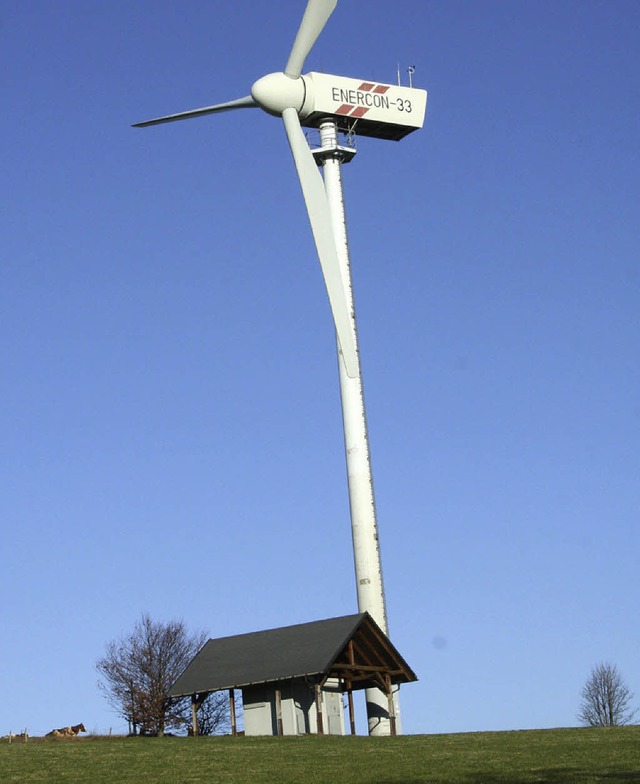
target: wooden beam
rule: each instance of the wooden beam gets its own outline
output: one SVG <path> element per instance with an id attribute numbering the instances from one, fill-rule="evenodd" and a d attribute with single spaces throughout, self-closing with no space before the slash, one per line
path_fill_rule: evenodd
<path id="1" fill-rule="evenodd" d="M 353 699 L 352 680 L 348 678 L 347 683 L 348 709 L 349 713 L 350 731 L 353 737 L 356 733 L 354 704 Z M 347 645 L 347 653 L 349 661 L 349 665 L 354 665 L 355 661 L 354 644 L 352 638 Z"/>
<path id="2" fill-rule="evenodd" d="M 371 656 L 366 653 L 360 646 L 358 643 L 353 640 L 350 640 L 351 646 L 353 652 L 358 659 L 365 660 L 370 660 Z"/>
<path id="3" fill-rule="evenodd" d="M 402 661 L 398 661 L 380 640 L 380 647 L 376 647 L 375 642 L 363 639 L 357 640 L 358 639 L 350 640 L 350 645 L 354 655 L 350 663 L 360 662 L 365 666 L 377 666 L 383 668 L 388 671 L 392 670 L 399 674 L 404 674 L 405 670 L 402 665 Z"/>
<path id="4" fill-rule="evenodd" d="M 349 716 L 350 728 L 351 735 L 356 735 L 355 719 L 355 715 L 353 697 L 353 693 L 350 682 L 349 683 L 347 691 Z"/>
<path id="5" fill-rule="evenodd" d="M 357 657 L 364 661 L 388 663 L 390 661 L 394 661 L 394 657 L 389 657 L 385 646 L 381 643 L 376 646 L 376 640 L 370 640 L 363 637 L 358 640 L 354 640 L 354 643 Z"/>
<path id="6" fill-rule="evenodd" d="M 199 706 L 198 703 L 197 694 L 193 694 L 191 702 L 192 720 L 192 730 L 193 736 L 198 736 L 198 722 L 197 711 Z"/>
<path id="7" fill-rule="evenodd" d="M 393 698 L 393 694 L 391 680 L 388 675 L 385 680 L 386 682 L 386 689 L 388 701 L 388 709 L 390 724 L 390 736 L 397 736 L 396 727 L 395 706 Z"/>
<path id="8" fill-rule="evenodd" d="M 235 705 L 235 695 L 234 690 L 232 687 L 229 691 L 229 697 L 230 711 L 231 725 L 232 735 L 237 736 L 236 706 Z"/>
<path id="9" fill-rule="evenodd" d="M 281 690 L 276 688 L 275 693 L 276 712 L 277 728 L 277 734 L 279 737 L 284 735 L 283 734 L 282 703 Z"/>
<path id="10" fill-rule="evenodd" d="M 386 677 L 380 673 L 374 673 L 373 678 L 378 684 L 378 688 L 385 694 L 387 694 L 387 677 Z"/>
<path id="11" fill-rule="evenodd" d="M 322 695 L 321 686 L 318 682 L 315 685 L 315 698 L 317 717 L 317 734 L 322 735 L 324 734 L 323 724 L 322 705 Z"/>
<path id="12" fill-rule="evenodd" d="M 206 692 L 196 693 L 192 694 L 191 700 L 192 702 L 192 730 L 194 735 L 198 735 L 198 723 L 197 712 L 211 692 L 207 691 Z"/>
<path id="13" fill-rule="evenodd" d="M 356 687 L 355 684 L 361 682 L 367 682 L 372 683 L 376 682 L 380 677 L 384 677 L 385 672 L 371 672 L 363 673 L 356 671 L 344 670 L 346 671 L 336 671 L 331 673 L 333 677 L 339 678 L 352 681 L 354 685 L 354 691 L 358 688 L 363 688 L 363 686 Z"/>
<path id="14" fill-rule="evenodd" d="M 355 664 L 340 662 L 334 662 L 333 669 L 352 671 L 371 672 L 371 673 L 378 672 L 387 673 L 391 675 L 401 675 L 403 670 L 391 669 L 389 667 L 382 665 L 381 666 L 360 664 Z"/>

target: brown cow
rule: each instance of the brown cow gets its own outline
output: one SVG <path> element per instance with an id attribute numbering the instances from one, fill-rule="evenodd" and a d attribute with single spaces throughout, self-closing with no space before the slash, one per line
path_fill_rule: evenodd
<path id="1" fill-rule="evenodd" d="M 75 737 L 81 732 L 86 732 L 86 730 L 83 723 L 52 730 L 51 732 L 47 733 L 46 737 L 54 737 L 58 738 L 69 737 Z"/>

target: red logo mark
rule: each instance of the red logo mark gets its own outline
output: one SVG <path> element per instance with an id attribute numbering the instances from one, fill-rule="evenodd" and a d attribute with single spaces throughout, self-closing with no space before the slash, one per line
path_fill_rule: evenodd
<path id="1" fill-rule="evenodd" d="M 379 104 L 371 99 L 371 94 L 378 95 L 383 95 L 389 90 L 389 85 L 378 85 L 368 82 L 362 82 L 357 90 L 344 91 L 341 97 L 349 99 L 350 103 L 343 103 L 336 112 L 336 114 L 359 118 L 364 116 L 369 110 L 370 106 L 376 106 Z"/>

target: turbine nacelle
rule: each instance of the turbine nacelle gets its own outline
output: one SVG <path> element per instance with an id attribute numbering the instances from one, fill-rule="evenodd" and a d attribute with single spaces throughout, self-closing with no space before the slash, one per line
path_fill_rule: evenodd
<path id="1" fill-rule="evenodd" d="M 283 73 L 272 73 L 256 81 L 251 89 L 251 97 L 256 105 L 273 116 L 281 116 L 286 109 L 295 109 L 303 126 L 318 127 L 325 118 L 332 117 L 339 121 L 341 127 L 353 130 L 357 135 L 397 140 L 422 127 L 426 111 L 427 93 L 420 89 L 328 74 L 310 72 L 295 78 Z"/>

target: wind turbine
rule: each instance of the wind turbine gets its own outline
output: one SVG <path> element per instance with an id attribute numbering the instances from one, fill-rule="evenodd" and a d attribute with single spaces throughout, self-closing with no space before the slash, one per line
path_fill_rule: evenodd
<path id="1" fill-rule="evenodd" d="M 282 119 L 301 187 L 328 295 L 337 337 L 340 390 L 341 395 L 358 606 L 361 612 L 368 611 L 386 634 L 388 629 L 363 391 L 360 367 L 340 166 L 355 154 L 339 143 L 338 130 L 358 135 L 397 140 L 422 127 L 426 110 L 427 93 L 423 90 L 312 72 L 303 75 L 302 71 L 307 57 L 336 7 L 338 0 L 308 0 L 307 5 L 284 70 L 261 77 L 251 86 L 250 95 L 231 101 L 169 115 L 138 123 L 133 127 L 145 127 L 239 109 L 257 108 Z M 379 689 L 366 689 L 367 714 L 370 735 L 384 735 L 396 732 L 398 708 L 397 695 L 392 700 L 388 684 L 387 696 Z M 301 126 L 320 129 L 321 147 L 312 153 Z"/>

